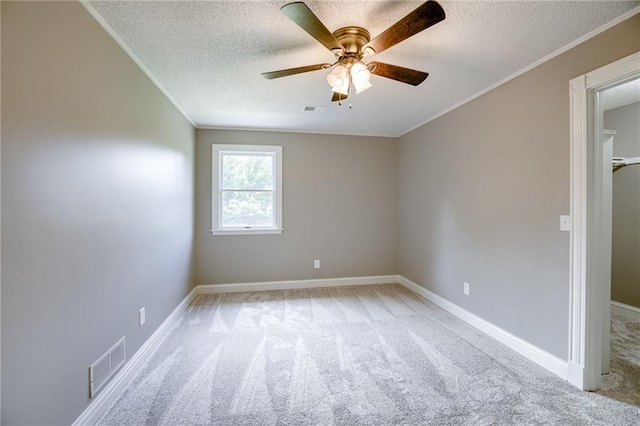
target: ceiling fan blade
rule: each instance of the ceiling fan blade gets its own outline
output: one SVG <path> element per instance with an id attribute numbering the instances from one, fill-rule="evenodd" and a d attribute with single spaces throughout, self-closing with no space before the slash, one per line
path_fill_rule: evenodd
<path id="1" fill-rule="evenodd" d="M 262 73 L 262 76 L 267 79 L 273 79 L 308 72 L 331 68 L 332 64 L 326 63 L 318 64 L 300 67 L 275 71 L 267 72 Z"/>
<path id="2" fill-rule="evenodd" d="M 335 53 L 338 51 L 342 52 L 344 49 L 335 37 L 317 17 L 308 7 L 304 2 L 294 2 L 284 5 L 281 9 L 282 12 L 315 39 L 331 51 Z"/>
<path id="3" fill-rule="evenodd" d="M 331 101 L 334 102 L 343 101 L 348 98 L 348 95 L 341 94 L 336 92 L 333 92 L 333 95 Z"/>
<path id="4" fill-rule="evenodd" d="M 442 7 L 436 1 L 430 0 L 420 6 L 373 39 L 364 47 L 362 51 L 368 47 L 372 48 L 376 54 L 381 52 L 424 30 L 429 27 L 445 19 L 445 13 Z"/>
<path id="5" fill-rule="evenodd" d="M 428 77 L 428 73 L 403 67 L 379 62 L 372 62 L 368 65 L 371 70 L 371 73 L 377 75 L 416 86 L 423 82 Z"/>

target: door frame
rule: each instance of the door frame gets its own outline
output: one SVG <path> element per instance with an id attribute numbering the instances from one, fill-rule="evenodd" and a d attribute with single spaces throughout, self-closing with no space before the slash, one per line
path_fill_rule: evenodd
<path id="1" fill-rule="evenodd" d="M 602 156 L 601 137 L 603 130 L 597 107 L 597 98 L 600 91 L 640 76 L 640 51 L 598 69 L 570 80 L 570 212 L 571 222 L 570 255 L 569 338 L 568 363 L 568 382 L 584 390 L 594 390 L 601 387 L 603 328 L 610 318 L 605 318 L 605 303 L 609 303 L 598 283 L 598 277 L 604 273 L 607 257 L 610 264 L 610 253 L 604 253 L 601 246 L 606 236 L 603 227 L 603 213 Z"/>

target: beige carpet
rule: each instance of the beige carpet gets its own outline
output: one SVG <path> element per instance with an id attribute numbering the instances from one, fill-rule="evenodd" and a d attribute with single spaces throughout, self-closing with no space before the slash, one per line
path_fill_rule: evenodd
<path id="1" fill-rule="evenodd" d="M 581 391 L 399 285 L 389 285 L 204 295 L 198 296 L 175 328 L 98 424 L 105 425 L 488 425 L 640 425 L 640 408 L 596 394 Z"/>
<path id="2" fill-rule="evenodd" d="M 610 373 L 603 376 L 603 388 L 597 393 L 611 398 L 640 406 L 640 322 L 631 321 L 620 315 L 613 314 L 611 320 L 611 356 Z"/>

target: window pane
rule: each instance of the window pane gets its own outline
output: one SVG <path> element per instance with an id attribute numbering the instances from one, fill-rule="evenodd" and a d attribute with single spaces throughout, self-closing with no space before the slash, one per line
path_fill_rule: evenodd
<path id="1" fill-rule="evenodd" d="M 224 153 L 222 157 L 222 185 L 221 189 L 236 190 L 273 190 L 273 183 L 274 158 L 272 155 L 248 154 L 228 154 Z"/>
<path id="2" fill-rule="evenodd" d="M 223 191 L 222 196 L 221 222 L 223 227 L 248 226 L 258 226 L 271 227 L 275 226 L 273 215 L 273 192 L 251 192 Z"/>

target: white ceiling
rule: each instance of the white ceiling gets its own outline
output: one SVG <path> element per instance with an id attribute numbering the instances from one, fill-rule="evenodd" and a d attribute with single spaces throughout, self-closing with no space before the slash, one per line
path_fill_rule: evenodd
<path id="1" fill-rule="evenodd" d="M 601 102 L 603 107 L 603 111 L 606 111 L 628 105 L 636 102 L 640 102 L 640 78 L 638 78 L 603 91 L 601 94 Z"/>
<path id="2" fill-rule="evenodd" d="M 351 97 L 352 109 L 330 102 L 331 92 L 326 80 L 327 71 L 318 71 L 272 80 L 263 79 L 262 72 L 333 61 L 333 55 L 278 10 L 288 1 L 278 1 L 90 1 L 87 7 L 110 32 L 129 50 L 191 121 L 199 127 L 262 129 L 325 133 L 398 136 L 424 123 L 637 7 L 640 1 L 440 1 L 447 15 L 445 20 L 380 54 L 367 58 L 428 72 L 430 76 L 421 86 L 415 87 L 377 76 L 372 77 L 373 88 Z M 364 26 L 375 36 L 420 5 L 423 1 L 305 1 L 330 31 L 349 25 Z M 304 112 L 304 106 L 326 106 L 325 112 Z"/>

